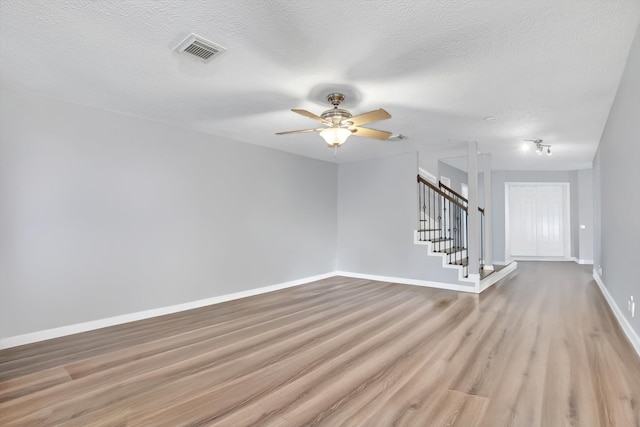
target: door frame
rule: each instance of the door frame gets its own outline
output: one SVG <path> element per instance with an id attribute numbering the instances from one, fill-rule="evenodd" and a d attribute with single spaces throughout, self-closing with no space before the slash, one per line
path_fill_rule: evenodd
<path id="1" fill-rule="evenodd" d="M 504 199 L 505 213 L 505 258 L 508 263 L 514 260 L 529 260 L 552 261 L 563 261 L 572 260 L 572 256 L 571 237 L 572 233 L 571 224 L 571 214 L 570 210 L 571 204 L 570 182 L 505 182 L 505 195 Z M 563 220 L 564 234 L 564 257 L 518 257 L 514 258 L 511 256 L 510 245 L 509 193 L 509 187 L 517 185 L 543 186 L 548 185 L 559 185 L 563 187 L 564 221 Z"/>

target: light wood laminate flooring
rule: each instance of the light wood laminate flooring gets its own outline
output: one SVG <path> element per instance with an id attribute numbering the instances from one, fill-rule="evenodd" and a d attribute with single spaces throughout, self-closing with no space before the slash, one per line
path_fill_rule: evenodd
<path id="1" fill-rule="evenodd" d="M 20 347 L 0 351 L 0 426 L 68 425 L 73 426 L 169 426 L 188 425 L 237 426 L 405 426 L 640 427 L 640 360 L 622 333 L 591 276 L 590 267 L 562 262 L 521 262 L 516 273 L 478 296 L 422 287 L 338 277 L 272 293 Z"/>

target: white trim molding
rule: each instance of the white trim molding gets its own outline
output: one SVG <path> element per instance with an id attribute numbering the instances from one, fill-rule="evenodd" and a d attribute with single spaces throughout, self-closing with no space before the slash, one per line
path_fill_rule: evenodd
<path id="1" fill-rule="evenodd" d="M 442 282 L 438 282 L 414 279 L 366 274 L 342 271 L 336 271 L 335 275 L 376 281 L 387 282 L 435 288 L 463 292 L 475 293 L 475 286 L 471 283 L 468 285 L 461 285 Z"/>
<path id="2" fill-rule="evenodd" d="M 532 261 L 555 262 L 575 262 L 576 260 L 575 258 L 571 257 L 536 257 L 516 256 L 511 259 L 518 261 Z"/>
<path id="3" fill-rule="evenodd" d="M 461 292 L 476 293 L 480 293 L 507 276 L 517 269 L 517 263 L 513 262 L 508 266 L 491 274 L 481 281 L 478 274 L 472 276 L 478 276 L 474 282 L 467 285 L 463 285 L 441 282 L 385 276 L 366 274 L 352 272 L 340 271 L 335 272 L 336 275 L 341 276 L 371 280 L 376 281 L 404 284 L 420 286 Z"/>
<path id="4" fill-rule="evenodd" d="M 610 307 L 620 326 L 638 355 L 640 356 L 640 336 L 635 331 L 613 298 L 604 284 L 601 277 L 600 277 L 594 268 L 593 276 L 600 290 Z"/>
<path id="5" fill-rule="evenodd" d="M 433 174 L 426 170 L 421 167 L 418 168 L 419 174 L 421 176 L 428 181 L 433 182 L 431 183 L 437 184 L 437 177 Z"/>
<path id="6" fill-rule="evenodd" d="M 495 271 L 480 281 L 477 287 L 477 292 L 480 293 L 487 289 L 510 274 L 517 269 L 517 262 L 513 261 L 499 271 Z"/>
<path id="7" fill-rule="evenodd" d="M 270 292 L 301 285 L 336 276 L 335 271 L 323 274 L 287 282 L 209 298 L 185 303 L 101 319 L 15 336 L 0 339 L 0 349 L 4 349 L 46 340 L 131 322 L 193 309 Z"/>

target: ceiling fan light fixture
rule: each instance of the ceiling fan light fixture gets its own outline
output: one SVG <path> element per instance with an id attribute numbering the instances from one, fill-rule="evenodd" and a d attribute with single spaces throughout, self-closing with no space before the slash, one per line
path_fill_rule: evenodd
<path id="1" fill-rule="evenodd" d="M 320 131 L 320 135 L 325 141 L 329 147 L 337 147 L 343 144 L 351 134 L 351 132 L 349 129 L 340 127 L 329 127 Z"/>
<path id="2" fill-rule="evenodd" d="M 306 110 L 298 109 L 292 109 L 291 111 L 316 121 L 328 127 L 325 128 L 318 128 L 306 129 L 275 133 L 278 135 L 314 132 L 319 132 L 321 136 L 330 148 L 336 148 L 343 144 L 351 134 L 361 137 L 382 140 L 386 140 L 393 135 L 391 132 L 378 130 L 361 126 L 374 122 L 391 118 L 391 115 L 383 109 L 378 109 L 354 116 L 349 111 L 338 108 L 340 102 L 344 99 L 344 95 L 337 93 L 331 93 L 327 98 L 334 108 L 325 111 L 319 116 Z"/>

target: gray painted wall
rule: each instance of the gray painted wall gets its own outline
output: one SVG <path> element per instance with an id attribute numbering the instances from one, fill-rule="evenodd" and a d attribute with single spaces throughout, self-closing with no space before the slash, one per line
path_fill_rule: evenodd
<path id="1" fill-rule="evenodd" d="M 410 153 L 352 163 L 340 164 L 338 171 L 338 269 L 343 271 L 451 283 L 469 286 L 469 283 L 457 281 L 457 270 L 440 268 L 441 258 L 427 256 L 427 248 L 413 244 L 413 232 L 417 227 L 417 185 L 416 180 L 418 160 L 417 153 Z"/>
<path id="2" fill-rule="evenodd" d="M 462 183 L 467 184 L 468 182 L 468 174 L 464 171 L 461 170 L 442 161 L 438 162 L 438 180 L 443 176 L 450 178 L 451 182 L 451 188 L 455 191 L 461 194 L 462 190 Z"/>
<path id="3" fill-rule="evenodd" d="M 337 165 L 112 113 L 5 90 L 0 97 L 0 307 L 0 338 L 202 299 L 334 271 L 337 229 Z"/>
<path id="4" fill-rule="evenodd" d="M 586 262 L 592 262 L 594 259 L 594 247 L 593 204 L 593 169 L 577 170 L 578 178 L 578 201 L 579 205 L 578 214 L 579 231 L 578 229 L 579 241 L 579 251 L 578 256 L 579 260 Z"/>
<path id="5" fill-rule="evenodd" d="M 640 210 L 640 123 L 638 116 L 640 109 L 640 26 L 636 34 L 624 72 L 604 130 L 594 162 L 594 200 L 596 221 L 595 252 L 595 266 L 602 268 L 602 281 L 623 313 L 630 322 L 636 333 L 640 335 L 640 276 L 638 270 L 638 256 L 640 252 L 640 222 L 637 217 Z M 636 315 L 633 319 L 627 309 L 627 301 L 632 294 L 636 301 Z"/>
<path id="6" fill-rule="evenodd" d="M 594 260 L 594 271 L 599 271 L 601 267 L 601 261 L 602 257 L 601 252 L 602 245 L 601 234 L 602 236 L 601 227 L 601 208 L 602 204 L 601 191 L 601 178 L 600 174 L 601 170 L 600 153 L 600 145 L 594 158 L 592 172 L 593 170 L 593 227 L 594 231 L 593 235 L 594 243 L 594 248 L 593 252 Z"/>
<path id="7" fill-rule="evenodd" d="M 457 168 L 442 161 L 438 162 L 438 180 L 442 175 L 451 179 L 451 188 L 460 194 L 462 194 L 462 183 L 468 184 L 468 175 L 466 171 Z M 478 207 L 484 207 L 484 172 L 478 172 Z M 478 167 L 480 171 L 482 168 L 482 163 L 479 157 L 479 162 Z M 466 155 L 463 160 L 467 161 Z M 460 160 L 460 157 L 455 158 Z"/>

